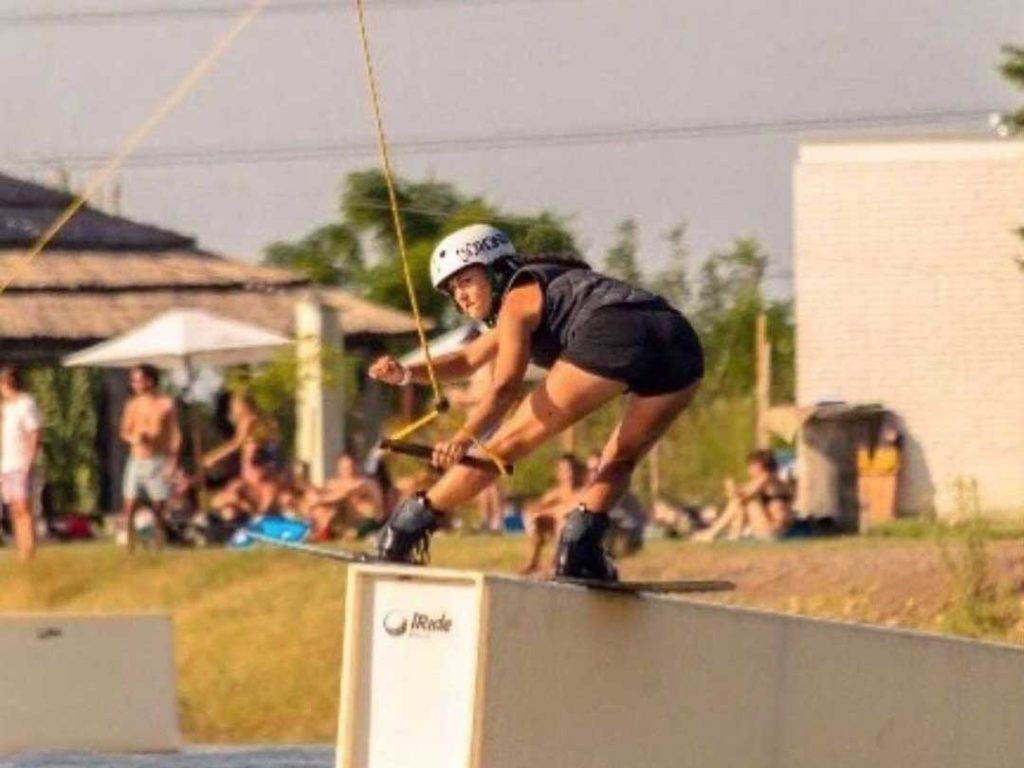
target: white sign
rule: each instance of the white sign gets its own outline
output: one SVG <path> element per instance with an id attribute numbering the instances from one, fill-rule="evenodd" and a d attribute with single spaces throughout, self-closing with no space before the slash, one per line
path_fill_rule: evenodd
<path id="1" fill-rule="evenodd" d="M 476 679 L 479 593 L 471 583 L 462 588 L 448 584 L 433 584 L 414 581 L 380 581 L 374 586 L 371 606 L 372 634 L 370 653 L 368 758 L 366 768 L 460 768 L 469 764 Z"/>

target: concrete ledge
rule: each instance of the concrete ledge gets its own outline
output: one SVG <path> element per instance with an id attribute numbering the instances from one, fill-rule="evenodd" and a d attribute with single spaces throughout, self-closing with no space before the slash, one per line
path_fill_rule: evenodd
<path id="1" fill-rule="evenodd" d="M 492 575 L 378 567 L 354 567 L 350 572 L 337 765 L 341 768 L 453 768 L 562 768 L 570 765 L 591 768 L 867 768 L 1020 768 L 1024 749 L 1024 652 L 1017 648 L 665 598 L 617 596 L 566 586 Z"/>
<path id="2" fill-rule="evenodd" d="M 108 616 L 40 614 L 36 615 L 0 615 L 0 753 L 34 750 L 83 750 L 107 752 L 156 752 L 177 750 L 181 743 L 177 714 L 170 616 L 158 615 L 128 615 Z"/>

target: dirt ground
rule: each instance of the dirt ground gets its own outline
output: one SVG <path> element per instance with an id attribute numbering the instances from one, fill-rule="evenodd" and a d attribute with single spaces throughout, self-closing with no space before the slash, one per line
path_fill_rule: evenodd
<path id="1" fill-rule="evenodd" d="M 724 578 L 737 582 L 736 592 L 707 596 L 709 600 L 831 618 L 936 631 L 958 631 L 952 616 L 968 580 L 963 542 L 947 542 L 945 550 L 934 540 L 886 540 L 846 538 L 837 540 L 772 544 L 729 544 L 703 545 L 654 542 L 642 556 L 622 563 L 626 578 Z M 1004 620 L 982 631 L 965 633 L 1024 644 L 1024 541 L 990 541 L 985 544 L 985 583 Z"/>

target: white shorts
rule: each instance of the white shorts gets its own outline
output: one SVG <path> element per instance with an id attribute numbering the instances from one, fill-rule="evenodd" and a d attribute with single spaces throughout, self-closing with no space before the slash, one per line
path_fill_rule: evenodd
<path id="1" fill-rule="evenodd" d="M 0 473 L 0 496 L 4 504 L 8 505 L 34 502 L 37 478 L 35 470 L 29 470 Z"/>
<path id="2" fill-rule="evenodd" d="M 122 490 L 124 498 L 132 500 L 143 498 L 152 503 L 161 503 L 166 501 L 170 498 L 171 492 L 170 483 L 166 475 L 168 460 L 163 456 L 156 456 L 149 458 L 129 457 L 124 470 Z"/>

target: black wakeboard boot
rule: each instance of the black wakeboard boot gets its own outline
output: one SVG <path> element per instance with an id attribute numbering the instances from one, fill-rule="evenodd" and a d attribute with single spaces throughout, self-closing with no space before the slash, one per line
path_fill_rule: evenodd
<path id="1" fill-rule="evenodd" d="M 418 493 L 404 500 L 397 505 L 380 532 L 377 542 L 377 557 L 388 562 L 415 564 L 426 564 L 429 560 L 429 545 L 431 533 L 437 529 L 439 523 L 438 514 L 432 507 L 424 494 Z"/>
<path id="2" fill-rule="evenodd" d="M 618 573 L 613 561 L 605 549 L 603 541 L 610 524 L 609 514 L 605 513 L 591 513 L 582 504 L 571 512 L 563 527 L 556 552 L 556 578 L 570 578 L 618 582 Z"/>

